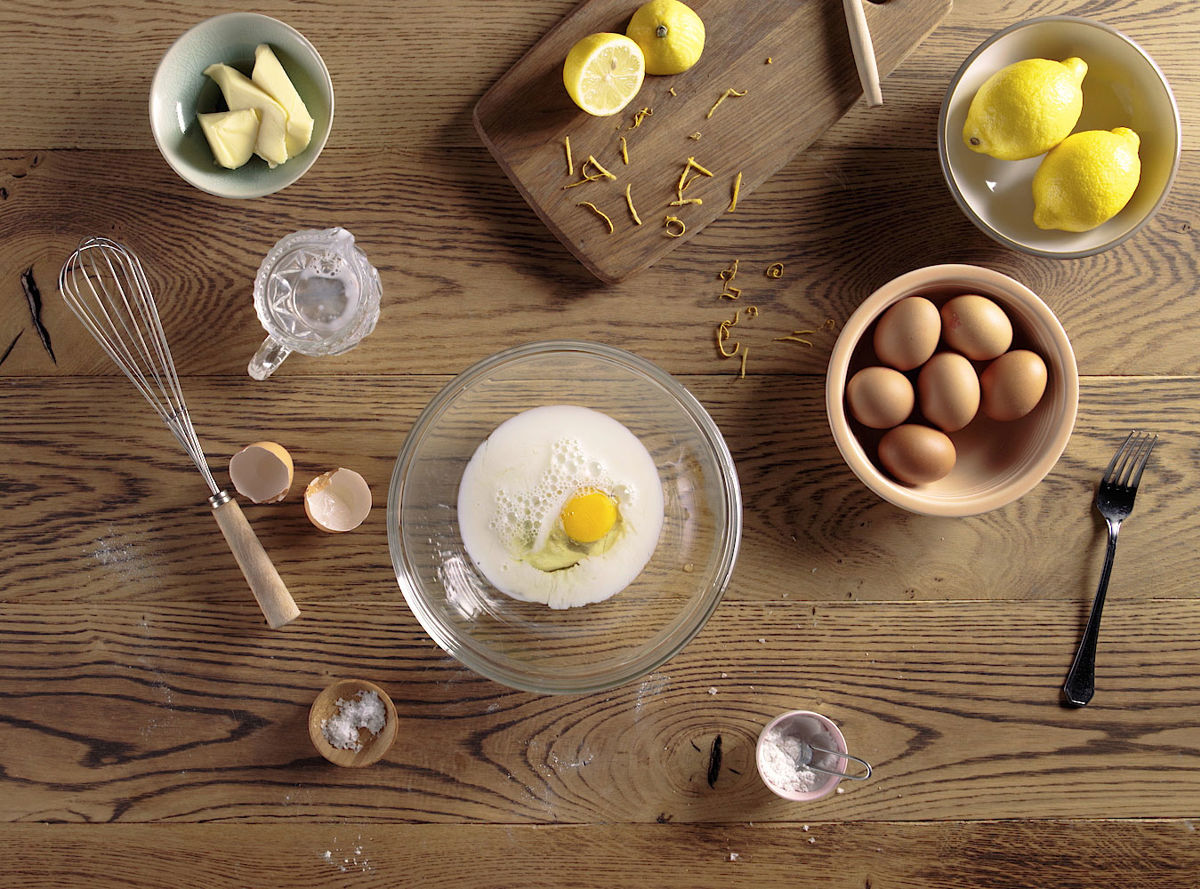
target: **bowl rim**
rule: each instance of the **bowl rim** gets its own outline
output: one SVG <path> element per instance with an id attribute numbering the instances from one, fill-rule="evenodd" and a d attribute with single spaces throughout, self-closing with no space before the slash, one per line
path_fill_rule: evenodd
<path id="1" fill-rule="evenodd" d="M 331 76 L 323 58 L 312 42 L 293 26 L 281 20 L 261 13 L 240 11 L 217 14 L 198 21 L 177 36 L 163 53 L 155 69 L 148 95 L 148 109 L 152 135 L 161 156 L 180 178 L 199 190 L 215 196 L 230 199 L 250 199 L 264 197 L 278 192 L 298 181 L 313 165 L 324 149 L 331 131 L 335 113 L 335 97 Z M 304 150 L 312 153 L 305 163 L 297 165 L 285 175 L 259 188 L 235 191 L 224 191 L 209 187 L 197 178 L 189 166 L 178 161 L 173 150 L 168 149 L 157 125 L 154 111 L 155 99 L 160 87 L 160 78 L 165 76 L 167 63 L 172 54 L 184 39 L 200 29 L 213 27 L 219 22 L 239 19 L 248 22 L 268 23 L 268 27 L 278 27 L 289 34 L 301 45 L 310 51 L 318 66 L 316 79 L 324 83 L 329 99 L 328 123 L 318 133 L 314 130 L 313 141 Z"/>
<path id="2" fill-rule="evenodd" d="M 469 366 L 443 387 L 414 420 L 396 460 L 389 485 L 387 516 L 389 549 L 396 578 L 406 602 L 425 631 L 439 647 L 480 676 L 519 690 L 547 694 L 581 694 L 611 689 L 640 678 L 676 655 L 702 630 L 721 601 L 733 575 L 743 530 L 742 500 L 736 466 L 718 426 L 695 396 L 670 374 L 635 353 L 599 343 L 565 339 L 532 342 L 505 349 Z M 639 371 L 672 395 L 696 425 L 720 467 L 727 522 L 716 561 L 717 566 L 700 599 L 702 604 L 688 627 L 670 629 L 669 645 L 623 661 L 602 679 L 586 682 L 570 677 L 547 677 L 534 681 L 522 673 L 496 663 L 469 646 L 462 644 L 423 600 L 412 579 L 416 575 L 400 537 L 400 512 L 411 461 L 427 430 L 445 412 L 461 392 L 495 368 L 515 361 L 556 353 L 581 353 Z"/>
<path id="3" fill-rule="evenodd" d="M 897 276 L 873 291 L 848 318 L 833 348 L 826 372 L 826 412 L 833 439 L 847 466 L 866 487 L 882 499 L 914 513 L 943 517 L 964 517 L 981 514 L 1013 503 L 1039 484 L 1059 460 L 1073 432 L 1078 410 L 1079 387 L 1077 361 L 1065 330 L 1054 312 L 1032 289 L 1002 272 L 976 265 L 957 263 L 921 267 Z M 1029 466 L 1020 485 L 1008 480 L 1001 497 L 962 499 L 932 500 L 916 490 L 893 481 L 877 469 L 848 423 L 844 401 L 844 392 L 850 359 L 871 322 L 900 295 L 914 295 L 915 289 L 954 284 L 967 275 L 973 279 L 968 287 L 987 296 L 996 291 L 1016 294 L 1024 307 L 1030 310 L 1047 329 L 1055 349 L 1055 363 L 1062 367 L 1065 389 L 1065 414 L 1046 447 Z M 853 339 L 845 335 L 853 327 L 861 329 Z"/>
<path id="4" fill-rule="evenodd" d="M 1047 15 L 1019 21 L 994 33 L 977 46 L 960 65 L 950 80 L 940 108 L 937 127 L 938 157 L 944 180 L 961 211 L 984 233 L 999 243 L 1030 255 L 1059 259 L 1074 259 L 1088 257 L 1118 246 L 1142 230 L 1157 214 L 1172 188 L 1181 162 L 1182 140 L 1182 126 L 1177 102 L 1166 76 L 1146 50 L 1124 32 L 1108 24 L 1084 17 L 1071 15 Z M 1040 249 L 1020 242 L 997 230 L 976 213 L 965 197 L 950 166 L 946 132 L 951 101 L 966 71 L 983 52 L 1012 33 L 1033 26 L 1055 21 L 1072 23 L 1108 32 L 1130 46 L 1144 59 L 1155 73 L 1173 114 L 1174 132 L 1174 155 L 1170 171 L 1156 202 L 1135 225 L 1114 240 L 1085 249 L 1060 251 Z"/>

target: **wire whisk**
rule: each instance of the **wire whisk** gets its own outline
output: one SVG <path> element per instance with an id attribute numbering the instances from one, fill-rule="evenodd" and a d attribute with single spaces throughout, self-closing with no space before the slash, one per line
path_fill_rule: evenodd
<path id="1" fill-rule="evenodd" d="M 299 616 L 298 608 L 232 496 L 218 486 L 207 463 L 189 413 L 149 281 L 138 257 L 128 248 L 106 237 L 87 237 L 64 264 L 59 277 L 59 288 L 67 305 L 165 423 L 200 472 L 211 492 L 209 501 L 217 521 L 270 626 L 280 627 Z"/>

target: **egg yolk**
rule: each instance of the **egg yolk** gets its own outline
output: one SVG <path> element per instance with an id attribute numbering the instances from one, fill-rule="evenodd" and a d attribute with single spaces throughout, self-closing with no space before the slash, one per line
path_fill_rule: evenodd
<path id="1" fill-rule="evenodd" d="M 574 494 L 563 508 L 560 515 L 564 529 L 568 537 L 579 543 L 592 543 L 602 539 L 612 530 L 617 518 L 617 506 L 613 499 L 603 492 L 593 489 L 582 489 Z"/>

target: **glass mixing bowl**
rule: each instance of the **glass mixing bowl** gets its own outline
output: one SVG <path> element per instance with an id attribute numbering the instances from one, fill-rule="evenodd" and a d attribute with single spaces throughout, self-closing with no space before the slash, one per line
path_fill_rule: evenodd
<path id="1" fill-rule="evenodd" d="M 542 693 L 582 693 L 619 686 L 648 673 L 676 654 L 698 633 L 717 606 L 731 576 L 742 532 L 741 495 L 734 464 L 718 428 L 698 401 L 670 375 L 628 351 L 586 342 L 552 341 L 519 346 L 482 361 L 460 374 L 431 401 L 416 421 L 399 454 L 391 479 L 387 510 L 389 547 L 399 585 L 411 610 L 435 642 L 469 668 L 493 680 L 518 689 Z M 665 518 L 655 552 L 635 581 L 611 598 L 591 605 L 561 610 L 512 598 L 493 587 L 473 563 L 462 542 L 457 514 L 458 488 L 464 469 L 478 446 L 505 420 L 534 406 L 575 404 L 605 413 L 635 433 L 653 458 L 663 487 Z"/>

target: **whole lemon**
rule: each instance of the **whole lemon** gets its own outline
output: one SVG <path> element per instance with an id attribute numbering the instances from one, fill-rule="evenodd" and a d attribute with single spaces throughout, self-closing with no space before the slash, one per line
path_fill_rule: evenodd
<path id="1" fill-rule="evenodd" d="M 1039 228 L 1081 232 L 1095 228 L 1116 215 L 1128 202 L 1136 190 L 1140 178 L 1139 135 L 1125 126 L 1108 131 L 1094 130 L 1072 134 L 1048 153 L 1035 173 L 1032 184 L 1035 205 L 1034 222 Z"/>
<path id="2" fill-rule="evenodd" d="M 1082 59 L 1072 57 L 1060 62 L 1044 59 L 1029 59 L 1013 63 L 992 74 L 980 87 L 970 104 L 963 131 L 964 142 L 973 151 L 1004 160 L 1020 160 L 1044 153 L 1065 139 L 1077 123 L 1082 110 L 1083 100 L 1081 85 L 1089 67 Z"/>
<path id="3" fill-rule="evenodd" d="M 645 57 L 646 73 L 654 75 L 679 74 L 691 68 L 700 58 L 705 44 L 705 30 L 702 20 L 691 8 L 678 0 L 650 0 L 634 12 L 626 33 L 641 49 Z"/>

